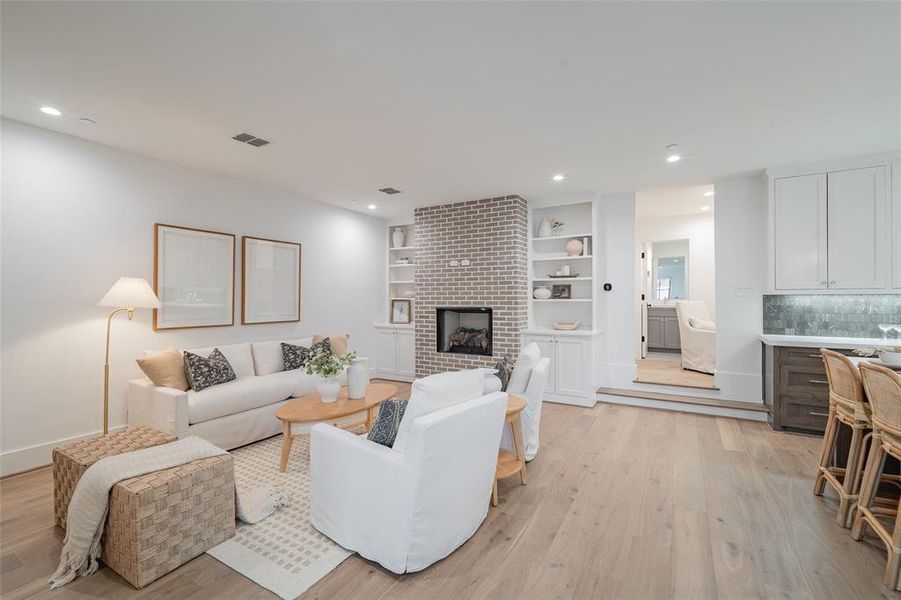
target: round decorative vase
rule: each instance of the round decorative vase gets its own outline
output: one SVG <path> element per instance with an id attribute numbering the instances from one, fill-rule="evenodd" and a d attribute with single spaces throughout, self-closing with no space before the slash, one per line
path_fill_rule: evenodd
<path id="1" fill-rule="evenodd" d="M 537 233 L 537 237 L 548 237 L 552 235 L 550 221 L 545 218 L 539 224 Z"/>
<path id="2" fill-rule="evenodd" d="M 339 378 L 335 376 L 333 377 L 318 377 L 317 380 L 316 388 L 322 402 L 327 403 L 336 402 L 341 386 Z"/>
<path id="3" fill-rule="evenodd" d="M 572 239 L 565 245 L 565 250 L 568 256 L 580 256 L 583 251 L 583 242 L 578 239 Z"/>
<path id="4" fill-rule="evenodd" d="M 368 358 L 362 357 L 358 357 L 352 361 L 351 365 L 347 369 L 347 391 L 349 399 L 361 399 L 365 397 L 366 393 L 366 389 L 370 381 L 369 377 Z"/>
<path id="5" fill-rule="evenodd" d="M 404 247 L 405 241 L 405 233 L 404 229 L 400 227 L 397 227 L 392 230 L 392 247 L 397 248 Z"/>
<path id="6" fill-rule="evenodd" d="M 545 287 L 538 287 L 533 290 L 533 294 L 534 298 L 539 299 L 548 299 L 552 296 L 551 290 Z"/>

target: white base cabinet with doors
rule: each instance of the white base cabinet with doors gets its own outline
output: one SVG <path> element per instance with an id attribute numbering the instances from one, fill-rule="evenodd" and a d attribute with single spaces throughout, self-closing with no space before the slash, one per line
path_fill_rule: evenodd
<path id="1" fill-rule="evenodd" d="M 414 329 L 413 325 L 384 324 L 375 326 L 376 335 L 374 365 L 376 377 L 400 381 L 413 381 L 415 374 L 415 356 Z"/>
<path id="2" fill-rule="evenodd" d="M 522 346 L 535 342 L 538 346 L 542 357 L 550 357 L 550 367 L 543 400 L 582 406 L 593 406 L 596 402 L 596 384 L 593 366 L 594 347 L 597 341 L 597 334 L 592 331 L 579 331 L 527 330 L 522 333 Z"/>
<path id="3" fill-rule="evenodd" d="M 899 267 L 901 260 L 893 238 L 897 235 L 892 226 L 893 212 L 897 211 L 898 200 L 892 198 L 893 165 L 890 161 L 860 159 L 854 162 L 836 163 L 821 169 L 811 168 L 800 170 L 782 169 L 770 172 L 770 289 L 775 292 L 813 290 L 879 292 L 893 288 L 893 275 Z"/>

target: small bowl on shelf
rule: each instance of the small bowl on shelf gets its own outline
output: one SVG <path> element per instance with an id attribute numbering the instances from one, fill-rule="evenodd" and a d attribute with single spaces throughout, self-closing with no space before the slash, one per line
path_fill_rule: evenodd
<path id="1" fill-rule="evenodd" d="M 879 351 L 878 356 L 879 360 L 885 365 L 892 367 L 896 367 L 901 366 L 901 352 L 896 347 L 895 351 Z"/>
<path id="2" fill-rule="evenodd" d="M 582 321 L 556 321 L 551 323 L 553 329 L 558 330 L 567 331 L 576 330 L 580 325 Z"/>

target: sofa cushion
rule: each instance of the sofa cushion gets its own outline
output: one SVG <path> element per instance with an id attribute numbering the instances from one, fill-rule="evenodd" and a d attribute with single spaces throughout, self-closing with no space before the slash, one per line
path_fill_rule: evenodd
<path id="1" fill-rule="evenodd" d="M 305 366 L 310 359 L 311 353 L 311 349 L 307 347 L 282 342 L 281 345 L 284 366 L 284 370 L 295 370 Z"/>
<path id="2" fill-rule="evenodd" d="M 189 385 L 186 378 L 183 355 L 180 351 L 170 346 L 163 351 L 150 353 L 145 352 L 144 356 L 137 358 L 137 364 L 155 386 L 169 387 L 184 391 L 188 389 Z"/>
<path id="3" fill-rule="evenodd" d="M 291 394 L 294 397 L 300 397 L 315 392 L 316 380 L 315 376 L 307 375 L 303 369 L 294 369 L 275 373 L 265 376 L 267 379 L 271 378 L 275 380 L 289 382 L 293 390 Z"/>
<path id="4" fill-rule="evenodd" d="M 254 366 L 251 351 L 251 345 L 247 343 L 223 345 L 213 347 L 191 349 L 185 350 L 204 357 L 209 356 L 212 351 L 216 348 L 225 356 L 238 378 L 255 375 Z"/>
<path id="5" fill-rule="evenodd" d="M 412 385 L 411 397 L 400 426 L 393 448 L 401 452 L 404 451 L 409 433 L 415 420 L 432 412 L 482 396 L 484 375 L 477 369 L 442 373 L 415 380 Z"/>
<path id="6" fill-rule="evenodd" d="M 528 384 L 532 369 L 536 366 L 541 357 L 539 348 L 536 343 L 531 343 L 522 349 L 517 359 L 505 391 L 514 394 L 521 394 L 525 392 Z"/>
<path id="7" fill-rule="evenodd" d="M 264 406 L 284 400 L 291 396 L 294 388 L 290 380 L 281 379 L 270 376 L 263 377 L 249 376 L 211 387 L 198 392 L 188 391 L 188 410 L 189 424 L 199 423 Z"/>
<path id="8" fill-rule="evenodd" d="M 186 378 L 193 391 L 200 391 L 206 388 L 228 382 L 236 379 L 235 373 L 225 356 L 216 348 L 206 357 L 186 351 L 183 358 Z"/>
<path id="9" fill-rule="evenodd" d="M 283 371 L 284 367 L 281 345 L 282 341 L 271 341 L 269 342 L 255 342 L 251 344 L 252 356 L 254 368 L 254 374 L 259 375 L 267 375 L 278 372 Z M 284 342 L 294 345 L 308 347 L 312 346 L 312 337 L 307 338 L 284 340 Z"/>
<path id="10" fill-rule="evenodd" d="M 313 343 L 319 343 L 327 339 L 329 340 L 331 352 L 336 356 L 342 356 L 348 352 L 348 341 L 351 334 L 315 334 L 313 338 Z"/>

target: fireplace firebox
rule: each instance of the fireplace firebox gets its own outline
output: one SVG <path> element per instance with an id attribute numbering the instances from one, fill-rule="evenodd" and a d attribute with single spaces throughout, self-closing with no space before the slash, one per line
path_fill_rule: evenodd
<path id="1" fill-rule="evenodd" d="M 489 307 L 438 307 L 436 311 L 437 352 L 492 356 L 493 321 L 492 314 L 493 310 Z"/>

